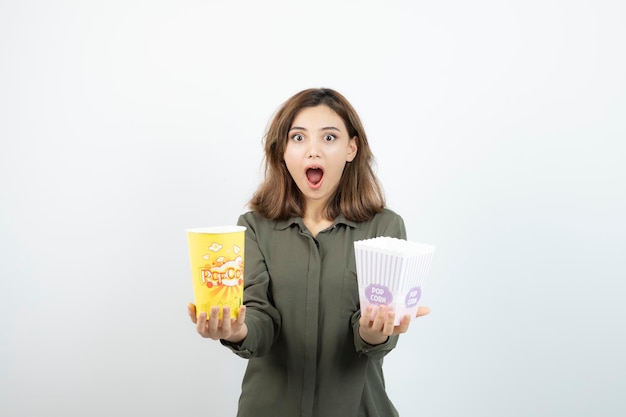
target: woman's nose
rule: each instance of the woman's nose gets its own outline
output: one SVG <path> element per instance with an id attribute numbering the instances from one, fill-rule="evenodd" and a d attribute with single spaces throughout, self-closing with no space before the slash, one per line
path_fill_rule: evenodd
<path id="1" fill-rule="evenodd" d="M 319 151 L 318 147 L 319 145 L 314 141 L 310 141 L 309 144 L 307 151 L 307 157 L 319 157 Z"/>

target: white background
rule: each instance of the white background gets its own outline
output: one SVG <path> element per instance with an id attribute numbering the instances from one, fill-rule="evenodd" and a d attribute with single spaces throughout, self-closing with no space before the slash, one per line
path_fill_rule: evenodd
<path id="1" fill-rule="evenodd" d="M 390 207 L 405 218 L 410 239 L 438 246 L 424 300 L 433 314 L 415 321 L 385 362 L 389 393 L 403 416 L 621 416 L 626 414 L 625 386 L 626 198 L 626 7 L 623 1 L 321 1 L 0 1 L 0 416 L 233 416 L 245 362 L 214 342 L 198 337 L 185 312 L 192 295 L 184 228 L 234 223 L 261 179 L 262 136 L 274 111 L 285 99 L 305 87 L 332 87 L 345 94 L 362 116 Z"/>

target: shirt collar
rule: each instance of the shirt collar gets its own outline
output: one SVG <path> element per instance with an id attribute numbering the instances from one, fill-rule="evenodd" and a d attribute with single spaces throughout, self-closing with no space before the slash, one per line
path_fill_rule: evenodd
<path id="1" fill-rule="evenodd" d="M 350 227 L 355 228 L 357 225 L 357 223 L 353 221 L 346 219 L 341 213 L 335 220 L 333 223 L 333 225 L 342 224 L 344 224 Z"/>
<path id="2" fill-rule="evenodd" d="M 298 216 L 294 216 L 287 219 L 281 220 L 276 221 L 276 229 L 281 230 L 287 229 L 289 227 L 294 224 L 296 224 L 303 228 L 305 227 L 302 218 Z M 344 224 L 350 227 L 355 228 L 358 224 L 355 222 L 347 219 L 341 214 L 336 217 L 336 218 L 333 222 L 333 226 L 340 224 Z"/>

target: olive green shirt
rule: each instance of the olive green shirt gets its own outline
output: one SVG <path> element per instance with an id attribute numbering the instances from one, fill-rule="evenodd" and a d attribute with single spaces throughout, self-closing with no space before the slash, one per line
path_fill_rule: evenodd
<path id="1" fill-rule="evenodd" d="M 387 209 L 365 222 L 352 222 L 339 215 L 332 225 L 314 237 L 299 217 L 278 221 L 269 220 L 252 211 L 239 217 L 238 224 L 246 227 L 244 289 L 248 335 L 240 344 L 223 343 L 240 356 L 249 360 L 242 384 L 242 390 L 237 417 L 391 417 L 399 415 L 386 394 L 382 368 L 384 356 L 395 347 L 398 337 L 393 335 L 383 344 L 372 346 L 362 340 L 358 333 L 360 313 L 353 241 L 382 236 L 406 238 L 404 222 L 399 215 Z"/>

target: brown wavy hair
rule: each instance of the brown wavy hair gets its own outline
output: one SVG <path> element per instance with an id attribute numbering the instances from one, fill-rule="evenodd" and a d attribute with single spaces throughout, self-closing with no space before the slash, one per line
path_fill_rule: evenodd
<path id="1" fill-rule="evenodd" d="M 326 88 L 303 90 L 290 98 L 277 110 L 264 137 L 265 178 L 253 196 L 249 204 L 251 208 L 267 218 L 277 220 L 304 215 L 304 200 L 300 191 L 291 176 L 284 162 L 284 155 L 288 140 L 288 133 L 297 114 L 304 108 L 326 105 L 338 114 L 344 122 L 350 138 L 356 137 L 357 153 L 353 161 L 347 163 L 337 188 L 327 203 L 323 214 L 326 219 L 332 220 L 342 213 L 346 219 L 359 222 L 369 220 L 377 213 L 381 212 L 385 206 L 384 194 L 373 169 L 374 158 L 359 116 L 345 97 L 336 91 Z"/>

